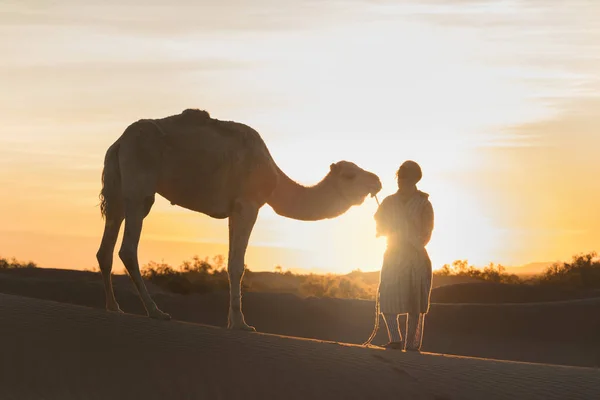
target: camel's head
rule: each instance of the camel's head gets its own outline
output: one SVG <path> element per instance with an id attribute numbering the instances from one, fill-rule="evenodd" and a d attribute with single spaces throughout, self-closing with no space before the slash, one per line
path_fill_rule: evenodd
<path id="1" fill-rule="evenodd" d="M 354 205 L 359 205 L 363 203 L 367 195 L 375 196 L 382 188 L 381 182 L 378 176 L 373 173 L 364 170 L 352 162 L 344 161 L 331 164 L 330 169 L 329 178 L 332 179 L 335 186 L 345 198 L 349 200 Z"/>

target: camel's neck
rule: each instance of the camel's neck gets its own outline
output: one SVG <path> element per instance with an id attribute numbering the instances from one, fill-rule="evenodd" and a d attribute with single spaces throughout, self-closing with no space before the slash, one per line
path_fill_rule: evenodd
<path id="1" fill-rule="evenodd" d="M 301 185 L 289 178 L 286 174 L 279 170 L 279 177 L 278 184 L 276 188 L 269 199 L 268 203 L 274 210 L 279 215 L 298 220 L 310 221 L 314 221 L 337 217 L 347 211 L 352 205 L 335 187 L 333 181 L 327 175 L 322 181 L 316 185 L 311 187 L 306 187 Z"/>

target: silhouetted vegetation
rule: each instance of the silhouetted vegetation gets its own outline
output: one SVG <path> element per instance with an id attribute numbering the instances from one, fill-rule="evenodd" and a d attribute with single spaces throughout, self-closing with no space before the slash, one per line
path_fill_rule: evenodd
<path id="1" fill-rule="evenodd" d="M 573 256 L 571 262 L 557 263 L 546 269 L 544 273 L 534 278 L 533 281 L 538 284 L 563 288 L 588 290 L 593 289 L 600 289 L 600 260 L 596 252 L 592 252 Z"/>
<path id="2" fill-rule="evenodd" d="M 0 270 L 4 269 L 8 269 L 31 268 L 38 268 L 37 264 L 33 262 L 29 261 L 30 262 L 23 262 L 19 261 L 14 258 L 8 259 L 4 258 L 0 258 Z"/>
<path id="3" fill-rule="evenodd" d="M 331 274 L 323 275 L 310 274 L 304 278 L 304 282 L 300 286 L 300 294 L 305 296 L 324 297 L 343 298 L 366 299 L 374 299 L 377 285 L 369 284 L 362 279 L 361 273 L 352 273 L 348 275 L 335 275 Z"/>
<path id="4" fill-rule="evenodd" d="M 466 277 L 485 282 L 491 282 L 499 284 L 519 285 L 526 291 L 527 286 L 538 286 L 540 290 L 548 290 L 564 297 L 588 297 L 600 290 L 600 259 L 595 251 L 573 256 L 571 262 L 557 263 L 546 269 L 543 273 L 527 279 L 508 273 L 503 266 L 492 263 L 484 268 L 478 268 L 469 264 L 467 260 L 458 260 L 435 271 L 433 276 L 442 277 Z M 296 274 L 278 265 L 274 268 L 274 272 L 254 272 L 246 269 L 242 290 L 256 292 L 292 293 L 305 297 L 318 297 L 368 299 L 374 299 L 378 283 L 379 272 L 364 272 L 357 270 L 345 275 L 327 274 Z M 167 291 L 180 294 L 205 293 L 216 291 L 227 291 L 229 287 L 225 256 L 219 255 L 211 259 L 195 256 L 175 267 L 163 262 L 150 262 L 141 269 L 143 277 Z M 14 259 L 0 258 L 0 270 L 32 268 L 39 268 L 33 261 L 25 262 Z M 528 292 L 518 298 L 528 298 Z M 554 298 L 548 294 L 544 298 Z"/>
<path id="5" fill-rule="evenodd" d="M 323 275 L 311 274 L 307 275 L 295 274 L 290 271 L 283 271 L 282 266 L 275 266 L 275 272 L 254 272 L 246 270 L 243 286 L 243 290 L 258 292 L 290 292 L 303 296 L 368 299 L 373 299 L 378 285 L 366 283 L 362 272 L 355 271 L 347 275 L 337 275 L 331 274 Z M 159 263 L 151 261 L 142 268 L 142 276 L 153 283 L 168 291 L 181 294 L 200 293 L 205 293 L 217 290 L 228 290 L 229 283 L 223 256 L 214 257 L 211 263 L 207 258 L 201 259 L 195 255 L 191 261 L 184 261 L 177 269 L 163 262 Z M 287 290 L 281 290 L 283 286 Z"/>
<path id="6" fill-rule="evenodd" d="M 521 283 L 521 279 L 517 275 L 507 273 L 504 266 L 491 263 L 489 265 L 482 269 L 468 264 L 468 260 L 456 260 L 451 265 L 445 264 L 441 269 L 434 272 L 435 275 L 444 276 L 463 276 L 470 277 L 484 281 L 498 283 L 505 283 L 512 284 Z"/>
<path id="7" fill-rule="evenodd" d="M 150 262 L 144 266 L 141 272 L 143 277 L 162 288 L 169 291 L 180 294 L 201 293 L 205 293 L 217 290 L 228 290 L 229 286 L 228 276 L 224 266 L 224 256 L 214 256 L 212 265 L 207 258 L 201 259 L 196 255 L 189 261 L 184 261 L 178 268 L 174 268 L 168 264 L 164 263 Z"/>
<path id="8" fill-rule="evenodd" d="M 467 276 L 489 282 L 512 284 L 524 284 L 542 286 L 559 290 L 581 291 L 600 290 L 600 259 L 595 251 L 573 256 L 571 262 L 556 263 L 545 269 L 543 273 L 534 276 L 528 279 L 524 279 L 514 274 L 505 273 L 505 268 L 500 265 L 491 264 L 483 269 L 468 265 L 467 261 L 456 261 L 449 265 L 445 265 L 439 270 L 433 273 L 442 276 Z"/>
<path id="9" fill-rule="evenodd" d="M 372 273 L 365 273 L 357 270 L 345 275 L 327 274 L 323 275 L 315 274 L 302 275 L 283 270 L 282 266 L 275 266 L 275 272 L 255 272 L 247 271 L 243 282 L 245 291 L 266 292 L 289 292 L 304 296 L 364 299 L 374 299 L 378 284 Z M 571 262 L 559 263 L 550 267 L 542 274 L 526 280 L 507 272 L 504 266 L 492 263 L 482 269 L 469 264 L 467 260 L 457 260 L 435 271 L 433 275 L 449 277 L 467 277 L 482 281 L 503 284 L 543 285 L 562 290 L 577 290 L 600 289 L 600 261 L 595 253 L 574 256 Z M 228 279 L 223 255 L 215 257 L 211 263 L 207 258 L 201 259 L 196 256 L 182 264 L 176 269 L 167 264 L 151 262 L 143 269 L 143 277 L 168 290 L 177 293 L 204 293 L 216 290 L 228 290 Z"/>

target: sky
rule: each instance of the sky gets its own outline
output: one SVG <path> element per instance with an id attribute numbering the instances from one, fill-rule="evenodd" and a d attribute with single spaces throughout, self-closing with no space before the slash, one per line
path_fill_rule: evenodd
<path id="1" fill-rule="evenodd" d="M 493 262 L 509 266 L 570 258 L 574 254 L 594 250 L 600 241 L 599 130 L 600 95 L 600 3 L 594 0 L 469 1 L 267 0 L 244 1 L 68 0 L 57 2 L 0 0 L 0 256 L 35 261 L 43 267 L 93 269 L 103 226 L 97 205 L 104 153 L 130 123 L 143 118 L 161 118 L 189 108 L 207 109 L 214 118 L 242 122 L 259 131 L 281 169 L 302 184 L 314 184 L 324 177 L 332 161 L 349 160 L 379 175 L 384 185 L 379 200 L 396 191 L 394 173 L 406 158 L 420 162 L 424 176 L 418 187 L 429 194 L 437 221 L 428 249 L 435 269 L 460 258 L 481 266 Z M 380 269 L 386 239 L 376 238 L 373 217 L 377 204 L 370 198 L 337 219 L 315 222 L 296 221 L 277 216 L 267 205 L 261 210 L 245 260 L 251 270 L 272 270 L 277 265 L 293 270 L 340 273 Z M 176 264 L 197 254 L 201 257 L 227 253 L 227 222 L 172 206 L 160 196 L 145 222 L 140 247 L 140 262 L 162 261 Z M 114 270 L 123 270 L 118 258 Z"/>

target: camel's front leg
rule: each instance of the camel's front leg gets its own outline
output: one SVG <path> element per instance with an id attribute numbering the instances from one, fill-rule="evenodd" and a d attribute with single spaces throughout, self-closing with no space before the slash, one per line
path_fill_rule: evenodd
<path id="1" fill-rule="evenodd" d="M 257 218 L 259 207 L 251 201 L 237 200 L 234 206 L 234 209 L 229 218 L 229 248 L 228 271 L 230 286 L 230 303 L 228 321 L 228 328 L 240 330 L 255 331 L 255 328 L 246 324 L 242 310 L 241 303 L 241 285 L 245 267 L 245 254 L 251 233 Z"/>

